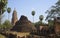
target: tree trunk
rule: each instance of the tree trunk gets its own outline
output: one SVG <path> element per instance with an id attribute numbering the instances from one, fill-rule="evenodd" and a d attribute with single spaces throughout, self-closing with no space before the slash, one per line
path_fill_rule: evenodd
<path id="1" fill-rule="evenodd" d="M 34 22 L 34 15 L 33 17 L 33 24 Z"/>

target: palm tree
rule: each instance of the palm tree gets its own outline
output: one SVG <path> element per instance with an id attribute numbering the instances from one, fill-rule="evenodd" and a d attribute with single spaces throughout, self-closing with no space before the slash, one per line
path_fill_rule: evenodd
<path id="1" fill-rule="evenodd" d="M 9 6 L 7 10 L 8 14 L 9 14 L 10 14 L 11 10 L 11 8 Z M 8 19 L 9 19 L 9 15 L 8 15 Z"/>
<path id="2" fill-rule="evenodd" d="M 40 15 L 39 18 L 42 24 L 42 21 L 44 17 L 43 15 Z"/>
<path id="3" fill-rule="evenodd" d="M 34 19 L 35 11 L 32 11 L 33 21 L 34 23 Z"/>

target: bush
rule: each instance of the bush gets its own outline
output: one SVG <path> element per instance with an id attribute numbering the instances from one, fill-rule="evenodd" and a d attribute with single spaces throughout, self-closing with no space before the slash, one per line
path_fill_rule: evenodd
<path id="1" fill-rule="evenodd" d="M 8 30 L 12 28 L 12 25 L 9 20 L 7 20 L 2 24 L 0 24 L 0 29 L 3 30 Z"/>

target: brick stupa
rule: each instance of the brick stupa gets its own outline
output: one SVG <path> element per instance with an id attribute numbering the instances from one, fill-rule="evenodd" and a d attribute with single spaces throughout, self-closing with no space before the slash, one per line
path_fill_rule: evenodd
<path id="1" fill-rule="evenodd" d="M 13 31 L 24 32 L 30 32 L 36 30 L 35 26 L 28 20 L 26 16 L 22 15 L 19 20 L 18 20 L 14 26 L 11 30 Z"/>
<path id="2" fill-rule="evenodd" d="M 17 14 L 16 10 L 14 9 L 12 16 L 12 25 L 16 25 L 14 24 L 18 21 Z"/>

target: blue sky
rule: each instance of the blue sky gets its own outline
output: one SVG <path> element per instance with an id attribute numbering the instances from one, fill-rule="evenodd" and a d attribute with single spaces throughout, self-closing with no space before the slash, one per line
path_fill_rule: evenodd
<path id="1" fill-rule="evenodd" d="M 33 22 L 33 18 L 31 14 L 31 13 L 34 8 L 35 12 L 34 21 L 35 22 L 39 21 L 39 17 L 40 15 L 44 15 L 44 18 L 45 19 L 47 14 L 45 13 L 46 11 L 47 10 L 58 1 L 56 0 L 8 0 L 8 4 L 7 7 L 11 7 L 11 11 L 10 15 L 9 19 L 10 18 L 9 20 L 11 21 L 12 15 L 14 8 L 16 9 L 18 17 L 19 20 L 22 14 L 23 15 L 27 16 L 30 21 Z M 8 15 L 7 11 L 3 14 L 5 14 L 4 18 L 6 19 L 4 20 L 8 19 Z M 43 22 L 45 22 L 47 21 L 43 20 Z"/>

